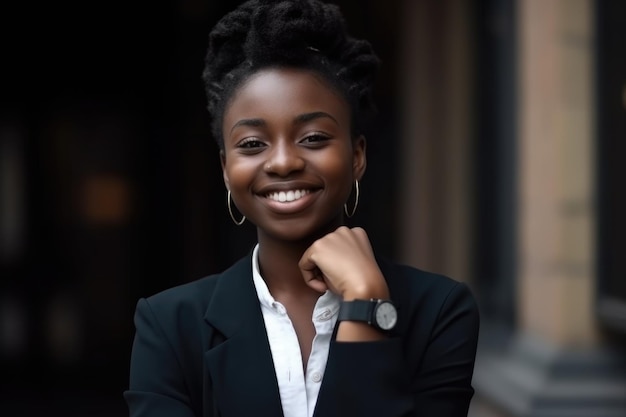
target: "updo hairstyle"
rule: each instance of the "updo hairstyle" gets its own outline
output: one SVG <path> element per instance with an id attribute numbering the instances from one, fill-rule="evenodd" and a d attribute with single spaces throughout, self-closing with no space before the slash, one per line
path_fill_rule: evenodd
<path id="1" fill-rule="evenodd" d="M 202 76 L 205 86 L 213 134 L 219 146 L 223 150 L 222 122 L 226 106 L 238 87 L 259 70 L 270 68 L 300 68 L 314 71 L 320 75 L 346 99 L 351 109 L 352 124 L 351 128 L 353 137 L 359 136 L 362 128 L 362 116 L 375 109 L 372 98 L 372 86 L 380 63 L 369 42 L 352 38 L 347 34 L 344 20 L 338 6 L 314 0 L 250 0 L 224 16 L 216 25 L 209 35 L 209 45 L 205 60 L 205 66 Z"/>

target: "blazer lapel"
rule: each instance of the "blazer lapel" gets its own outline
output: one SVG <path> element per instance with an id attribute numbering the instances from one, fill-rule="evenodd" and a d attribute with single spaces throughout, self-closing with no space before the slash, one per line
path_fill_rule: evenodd
<path id="1" fill-rule="evenodd" d="M 213 388 L 213 399 L 221 417 L 255 415 L 282 416 L 282 407 L 272 358 L 261 309 L 252 278 L 251 254 L 235 264 L 221 275 L 215 289 L 204 317 L 206 322 L 224 336 L 225 340 L 220 344 L 209 348 L 204 355 L 205 370 Z"/>

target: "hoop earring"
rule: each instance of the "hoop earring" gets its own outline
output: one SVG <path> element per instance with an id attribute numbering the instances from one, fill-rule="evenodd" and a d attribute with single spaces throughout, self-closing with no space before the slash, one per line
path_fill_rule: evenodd
<path id="1" fill-rule="evenodd" d="M 359 184 L 358 180 L 355 180 L 355 185 L 356 193 L 354 205 L 351 211 L 349 213 L 348 209 L 347 204 L 348 203 L 344 204 L 344 211 L 347 217 L 351 218 L 354 214 L 358 205 L 359 199 Z"/>
<path id="2" fill-rule="evenodd" d="M 236 220 L 233 214 L 231 206 L 231 194 L 230 190 L 228 190 L 227 199 L 227 204 L 229 213 L 231 218 L 234 223 L 238 226 L 242 225 L 245 222 L 246 218 L 244 215 L 240 221 Z"/>

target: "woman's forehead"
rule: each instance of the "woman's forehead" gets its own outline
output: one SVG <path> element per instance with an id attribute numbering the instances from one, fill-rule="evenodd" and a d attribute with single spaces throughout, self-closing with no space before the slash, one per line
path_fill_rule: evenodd
<path id="1" fill-rule="evenodd" d="M 275 68 L 261 70 L 247 79 L 237 90 L 230 101 L 224 116 L 224 127 L 233 123 L 240 117 L 253 117 L 258 118 L 264 115 L 282 114 L 294 116 L 298 114 L 319 111 L 330 113 L 337 119 L 346 120 L 349 124 L 350 114 L 350 109 L 348 104 L 341 94 L 319 75 L 312 71 L 287 68 Z"/>

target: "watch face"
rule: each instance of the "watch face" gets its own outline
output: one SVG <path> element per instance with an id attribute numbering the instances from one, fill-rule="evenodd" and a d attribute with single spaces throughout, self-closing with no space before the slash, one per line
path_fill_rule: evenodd
<path id="1" fill-rule="evenodd" d="M 375 312 L 375 319 L 377 324 L 380 328 L 384 330 L 388 330 L 392 329 L 395 325 L 397 321 L 397 312 L 393 304 L 385 301 L 378 305 Z"/>

